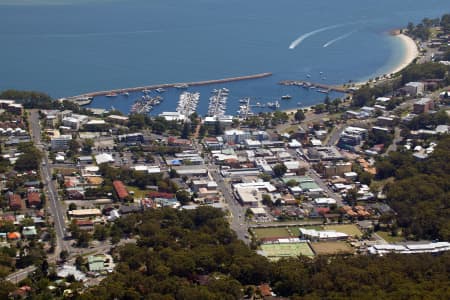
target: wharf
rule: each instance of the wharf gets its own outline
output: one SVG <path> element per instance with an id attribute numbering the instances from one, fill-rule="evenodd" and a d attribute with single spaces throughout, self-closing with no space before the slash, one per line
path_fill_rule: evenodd
<path id="1" fill-rule="evenodd" d="M 311 88 L 311 87 L 320 89 L 324 91 L 331 91 L 343 93 L 352 93 L 355 91 L 354 90 L 341 86 L 337 86 L 318 83 L 314 83 L 306 81 L 296 80 L 287 80 L 279 82 L 279 84 L 284 85 L 290 85 L 299 86 L 307 88 Z"/>
<path id="2" fill-rule="evenodd" d="M 100 91 L 92 92 L 60 99 L 61 100 L 72 100 L 76 99 L 92 97 L 105 96 L 109 94 L 117 94 L 133 92 L 139 92 L 145 90 L 162 89 L 185 85 L 186 86 L 197 86 L 215 84 L 226 83 L 230 82 L 248 80 L 252 79 L 256 79 L 268 77 L 272 75 L 272 73 L 258 73 L 260 74 L 246 75 L 248 76 L 233 77 L 221 79 L 202 81 L 195 82 L 175 83 L 161 84 L 145 86 L 119 89 Z"/>

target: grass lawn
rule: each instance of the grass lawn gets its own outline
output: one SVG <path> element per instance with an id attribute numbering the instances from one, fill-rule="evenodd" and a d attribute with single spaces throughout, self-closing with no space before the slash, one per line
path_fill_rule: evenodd
<path id="1" fill-rule="evenodd" d="M 296 243 L 274 244 L 265 244 L 261 245 L 261 248 L 269 259 L 275 260 L 279 259 L 283 257 L 295 257 L 301 255 L 312 257 L 314 256 L 314 254 L 308 243 L 302 243 Z"/>
<path id="2" fill-rule="evenodd" d="M 382 231 L 377 231 L 376 234 L 385 240 L 389 243 L 403 242 L 404 238 L 403 236 L 392 236 L 390 232 Z"/>
<path id="3" fill-rule="evenodd" d="M 134 192 L 133 198 L 145 198 L 149 192 L 149 190 L 140 190 L 140 189 L 136 187 L 126 186 L 127 190 L 130 192 Z"/>
<path id="4" fill-rule="evenodd" d="M 290 237 L 290 235 L 288 231 L 285 227 L 271 227 L 267 228 L 254 228 L 253 230 L 256 235 L 256 238 L 260 239 L 263 238 L 285 237 Z"/>
<path id="5" fill-rule="evenodd" d="M 319 242 L 311 243 L 311 246 L 316 254 L 319 255 L 329 255 L 343 253 L 353 253 L 353 248 L 345 242 L 341 242 L 338 241 L 334 242 Z"/>
<path id="6" fill-rule="evenodd" d="M 323 228 L 326 230 L 335 230 L 335 231 L 344 233 L 348 235 L 353 236 L 361 237 L 362 235 L 362 233 L 356 225 L 352 224 L 344 224 L 340 225 L 327 225 Z"/>

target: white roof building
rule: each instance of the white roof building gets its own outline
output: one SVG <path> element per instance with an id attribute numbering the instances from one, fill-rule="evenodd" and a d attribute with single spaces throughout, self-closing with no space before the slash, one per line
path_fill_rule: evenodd
<path id="1" fill-rule="evenodd" d="M 338 239 L 344 239 L 349 237 L 347 234 L 330 230 L 326 231 L 318 231 L 314 229 L 310 229 L 300 228 L 300 232 L 303 237 L 306 238 L 316 240 L 324 240 L 329 239 L 333 240 Z"/>
<path id="2" fill-rule="evenodd" d="M 332 198 L 316 198 L 314 201 L 316 205 L 331 205 L 336 204 L 336 200 Z"/>
<path id="3" fill-rule="evenodd" d="M 302 146 L 302 144 L 298 141 L 296 139 L 292 139 L 288 144 L 288 147 L 291 148 L 298 148 Z"/>
<path id="4" fill-rule="evenodd" d="M 398 245 L 390 244 L 374 245 L 368 248 L 369 253 L 381 255 L 389 253 L 411 254 L 418 253 L 436 253 L 446 251 L 450 251 L 450 242 L 436 242 L 438 243 L 414 244 L 410 244 Z"/>
<path id="5" fill-rule="evenodd" d="M 106 163 L 113 163 L 115 161 L 111 154 L 105 153 L 101 153 L 97 155 L 95 155 L 95 158 L 96 162 L 99 166 L 99 164 Z"/>

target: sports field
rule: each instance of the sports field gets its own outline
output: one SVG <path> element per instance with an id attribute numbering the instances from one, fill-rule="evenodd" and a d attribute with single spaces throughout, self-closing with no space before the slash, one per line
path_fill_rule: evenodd
<path id="1" fill-rule="evenodd" d="M 353 250 L 350 245 L 345 242 L 340 242 L 336 241 L 338 242 L 315 242 L 311 243 L 311 246 L 314 251 L 315 254 L 320 255 L 345 254 L 349 253 L 353 253 Z"/>
<path id="2" fill-rule="evenodd" d="M 285 257 L 294 257 L 302 255 L 310 257 L 314 257 L 314 254 L 308 243 L 303 242 L 301 243 L 294 243 L 272 244 L 265 244 L 261 245 L 261 248 L 264 252 L 265 256 L 272 260 L 276 260 Z"/>
<path id="3" fill-rule="evenodd" d="M 356 225 L 352 224 L 340 224 L 338 225 L 328 225 L 324 226 L 324 230 L 335 230 L 335 231 L 344 233 L 353 237 L 355 236 L 357 237 L 361 237 L 362 235 L 362 233 Z"/>
<path id="4" fill-rule="evenodd" d="M 286 228 L 287 227 L 269 227 L 267 228 L 254 228 L 253 230 L 256 235 L 257 239 L 267 238 L 282 237 L 291 237 L 291 236 Z"/>

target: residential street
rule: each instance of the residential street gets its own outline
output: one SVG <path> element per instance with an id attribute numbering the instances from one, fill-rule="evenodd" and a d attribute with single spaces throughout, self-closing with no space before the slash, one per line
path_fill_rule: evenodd
<path id="1" fill-rule="evenodd" d="M 64 215 L 66 214 L 59 200 L 57 189 L 53 180 L 47 153 L 45 147 L 41 142 L 41 130 L 39 120 L 39 115 L 37 110 L 30 110 L 29 120 L 33 142 L 43 153 L 43 157 L 41 167 L 41 174 L 44 187 L 48 200 L 48 207 L 53 218 L 56 236 L 55 261 L 58 257 L 58 254 L 63 250 L 70 250 L 64 239 L 66 232 Z"/>

